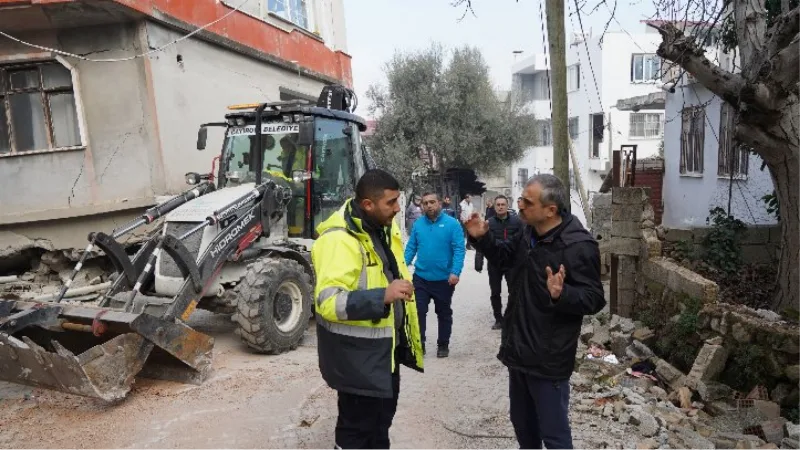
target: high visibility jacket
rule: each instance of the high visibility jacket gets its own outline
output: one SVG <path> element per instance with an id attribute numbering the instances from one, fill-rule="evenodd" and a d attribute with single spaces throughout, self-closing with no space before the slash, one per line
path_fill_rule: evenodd
<path id="1" fill-rule="evenodd" d="M 393 394 L 391 375 L 399 363 L 423 372 L 423 359 L 417 311 L 415 301 L 404 302 L 404 334 L 395 329 L 394 304 L 387 306 L 383 300 L 388 282 L 381 259 L 374 246 L 370 235 L 364 230 L 360 219 L 352 215 L 350 199 L 343 207 L 316 228 L 319 236 L 312 246 L 312 262 L 316 274 L 315 299 L 319 360 L 319 366 L 323 377 L 330 387 L 338 391 L 374 397 L 391 398 Z M 400 276 L 410 281 L 411 275 L 404 261 L 401 236 L 398 227 L 390 227 L 391 251 L 397 262 Z M 403 341 L 396 340 L 403 335 Z"/>

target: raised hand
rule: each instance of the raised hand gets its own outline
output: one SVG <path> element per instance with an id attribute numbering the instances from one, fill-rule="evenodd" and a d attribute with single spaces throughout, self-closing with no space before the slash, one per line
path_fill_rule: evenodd
<path id="1" fill-rule="evenodd" d="M 471 216 L 465 223 L 465 227 L 468 234 L 475 239 L 479 239 L 488 232 L 489 228 L 488 221 L 482 219 L 479 213 L 473 212 Z"/>
<path id="2" fill-rule="evenodd" d="M 566 275 L 565 266 L 562 263 L 558 272 L 555 275 L 552 270 L 549 266 L 546 267 L 547 279 L 547 287 L 551 297 L 551 299 L 556 300 L 560 297 L 563 289 L 563 285 Z"/>

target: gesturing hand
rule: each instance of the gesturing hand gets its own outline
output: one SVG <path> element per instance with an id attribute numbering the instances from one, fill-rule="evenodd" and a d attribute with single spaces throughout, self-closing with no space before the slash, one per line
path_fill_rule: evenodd
<path id="1" fill-rule="evenodd" d="M 398 279 L 394 281 L 385 289 L 384 304 L 390 304 L 398 300 L 410 301 L 414 290 L 413 284 L 407 280 Z"/>
<path id="2" fill-rule="evenodd" d="M 564 280 L 566 276 L 566 273 L 564 265 L 560 265 L 559 273 L 554 274 L 550 266 L 546 267 L 547 279 L 547 286 L 552 300 L 557 300 L 562 293 Z"/>
<path id="3" fill-rule="evenodd" d="M 488 221 L 483 220 L 478 213 L 472 213 L 471 217 L 464 223 L 464 225 L 468 234 L 475 239 L 478 239 L 487 233 L 489 229 Z"/>

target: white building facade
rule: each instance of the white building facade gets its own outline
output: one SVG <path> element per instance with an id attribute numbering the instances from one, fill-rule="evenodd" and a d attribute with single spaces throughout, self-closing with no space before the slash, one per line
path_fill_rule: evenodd
<path id="1" fill-rule="evenodd" d="M 614 107 L 619 99 L 650 94 L 661 90 L 660 60 L 655 54 L 661 37 L 656 33 L 629 34 L 620 32 L 607 32 L 600 43 L 600 37 L 574 37 L 567 47 L 569 128 L 573 151 L 585 194 L 589 197 L 600 188 L 603 178 L 610 170 L 612 150 L 619 149 L 621 145 L 637 145 L 638 159 L 659 155 L 663 136 L 664 110 L 619 111 Z M 520 161 L 514 163 L 512 188 L 514 197 L 519 195 L 527 178 L 538 173 L 552 173 L 553 159 L 548 55 L 537 54 L 515 63 L 512 70 L 514 91 L 528 101 L 528 108 L 537 118 L 537 140 Z M 572 175 L 571 186 L 575 189 L 577 180 Z M 571 159 L 570 168 L 573 174 L 577 172 Z"/>
<path id="2" fill-rule="evenodd" d="M 762 159 L 745 148 L 735 146 L 732 141 L 734 110 L 718 97 L 697 82 L 675 86 L 675 93 L 666 94 L 666 115 L 664 149 L 664 171 L 663 190 L 664 212 L 662 223 L 665 227 L 680 228 L 704 227 L 710 210 L 719 206 L 727 212 L 730 204 L 730 214 L 748 225 L 773 225 L 777 223 L 775 217 L 768 213 L 762 197 L 773 192 L 773 183 L 767 169 L 762 169 Z"/>

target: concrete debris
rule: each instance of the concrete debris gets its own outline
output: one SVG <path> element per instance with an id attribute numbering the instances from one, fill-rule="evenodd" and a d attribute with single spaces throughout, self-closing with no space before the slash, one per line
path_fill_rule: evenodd
<path id="1" fill-rule="evenodd" d="M 779 322 L 783 320 L 781 316 L 777 313 L 771 310 L 763 309 L 759 309 L 755 311 L 758 316 L 769 322 Z"/>
<path id="2" fill-rule="evenodd" d="M 611 315 L 607 321 L 600 321 L 594 317 L 585 321 L 581 333 L 578 371 L 569 379 L 577 395 L 586 397 L 575 402 L 574 411 L 593 415 L 615 426 L 635 427 L 633 434 L 623 439 L 626 447 L 647 448 L 771 448 L 795 446 L 800 439 L 800 427 L 780 417 L 780 406 L 798 403 L 800 395 L 800 365 L 786 365 L 786 359 L 778 360 L 783 364 L 779 370 L 781 381 L 768 392 L 764 387 L 755 388 L 746 398 L 737 397 L 736 391 L 716 380 L 724 370 L 730 354 L 728 344 L 758 335 L 752 330 L 728 324 L 726 336 L 703 334 L 704 343 L 687 375 L 668 362 L 656 356 L 648 344 L 655 338 L 653 331 L 625 317 Z M 619 364 L 610 364 L 604 359 L 615 357 Z"/>
<path id="3" fill-rule="evenodd" d="M 800 440 L 791 438 L 784 438 L 781 443 L 780 449 L 796 449 L 800 448 Z"/>

